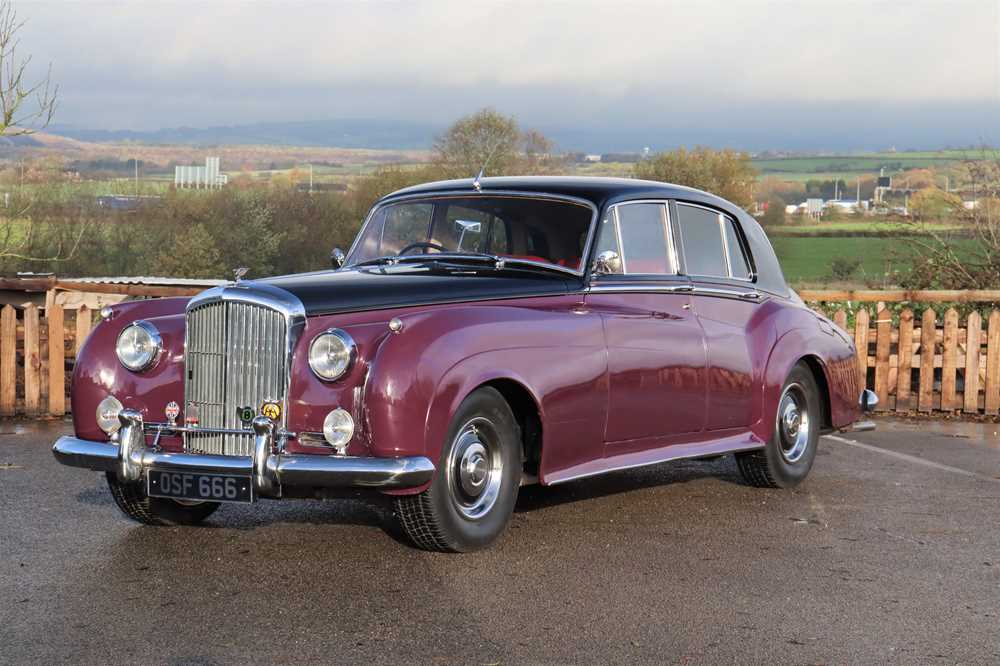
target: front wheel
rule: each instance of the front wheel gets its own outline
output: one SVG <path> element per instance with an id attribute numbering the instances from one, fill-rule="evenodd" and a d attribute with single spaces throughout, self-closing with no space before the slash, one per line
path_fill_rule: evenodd
<path id="1" fill-rule="evenodd" d="M 741 474 L 749 484 L 757 487 L 786 488 L 794 487 L 806 478 L 812 466 L 817 449 L 822 415 L 819 390 L 809 368 L 799 363 L 791 371 L 783 387 L 775 419 L 775 429 L 771 438 L 763 449 L 737 454 L 736 458 Z"/>
<path id="2" fill-rule="evenodd" d="M 521 451 L 518 426 L 510 407 L 499 392 L 489 387 L 483 387 L 470 394 L 456 412 L 440 455 L 436 475 L 429 488 L 418 495 L 398 497 L 395 501 L 396 513 L 406 534 L 419 547 L 427 550 L 453 552 L 467 552 L 488 546 L 500 536 L 509 522 L 517 497 L 521 474 Z"/>
<path id="3" fill-rule="evenodd" d="M 121 482 L 114 473 L 108 472 L 106 476 L 109 488 L 116 505 L 127 517 L 142 524 L 158 526 L 167 525 L 195 525 L 206 519 L 220 507 L 219 502 L 199 502 L 183 503 L 165 498 L 149 497 L 140 482 L 128 483 Z"/>

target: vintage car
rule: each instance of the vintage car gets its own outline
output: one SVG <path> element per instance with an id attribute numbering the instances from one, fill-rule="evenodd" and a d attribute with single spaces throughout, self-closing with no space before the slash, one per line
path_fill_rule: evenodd
<path id="1" fill-rule="evenodd" d="M 642 180 L 590 178 L 498 177 L 432 183 L 395 192 L 375 203 L 349 253 L 333 251 L 334 270 L 234 282 L 189 298 L 137 301 L 109 307 L 79 354 L 71 389 L 75 435 L 59 438 L 53 452 L 63 464 L 104 471 L 114 500 L 126 516 L 146 524 L 195 524 L 226 502 L 252 502 L 262 498 L 326 498 L 361 489 L 390 496 L 403 529 L 419 548 L 464 552 L 489 545 L 505 530 L 523 484 L 554 485 L 617 470 L 731 453 L 749 485 L 784 488 L 799 484 L 811 470 L 821 432 L 852 426 L 875 396 L 862 390 L 852 340 L 823 316 L 808 309 L 786 284 L 773 251 L 759 224 L 740 208 L 703 191 Z"/>

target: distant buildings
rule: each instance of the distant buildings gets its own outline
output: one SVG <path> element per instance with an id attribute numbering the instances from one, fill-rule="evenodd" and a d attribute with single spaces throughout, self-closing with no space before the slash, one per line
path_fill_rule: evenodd
<path id="1" fill-rule="evenodd" d="M 175 176 L 174 185 L 178 188 L 212 189 L 221 187 L 228 183 L 228 175 L 220 173 L 220 157 L 206 157 L 205 166 L 175 166 Z"/>

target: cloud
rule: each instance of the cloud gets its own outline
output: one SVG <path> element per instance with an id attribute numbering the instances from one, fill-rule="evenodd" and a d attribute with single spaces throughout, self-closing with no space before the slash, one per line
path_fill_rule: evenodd
<path id="1" fill-rule="evenodd" d="M 149 2 L 52 3 L 20 1 L 16 8 L 29 22 L 23 38 L 39 60 L 52 61 L 65 97 L 60 122 L 93 126 L 148 128 L 186 124 L 202 125 L 335 117 L 406 117 L 439 123 L 488 103 L 534 124 L 589 124 L 696 119 L 706 112 L 738 123 L 745 109 L 759 106 L 865 104 L 893 107 L 997 103 L 1000 18 L 996 3 L 987 0 L 860 2 L 840 1 L 542 2 L 333 3 Z"/>

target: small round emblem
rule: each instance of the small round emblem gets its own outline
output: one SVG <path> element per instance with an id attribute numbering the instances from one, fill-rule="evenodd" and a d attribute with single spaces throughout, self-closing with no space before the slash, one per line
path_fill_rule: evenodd
<path id="1" fill-rule="evenodd" d="M 174 401 L 170 401 L 165 407 L 165 411 L 164 411 L 166 419 L 172 424 L 175 423 L 180 413 L 180 407 L 178 403 Z"/>
<path id="2" fill-rule="evenodd" d="M 281 415 L 281 406 L 278 402 L 269 401 L 263 403 L 260 410 L 260 414 L 274 421 L 278 420 Z"/>

